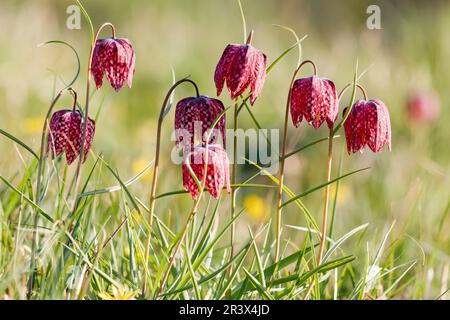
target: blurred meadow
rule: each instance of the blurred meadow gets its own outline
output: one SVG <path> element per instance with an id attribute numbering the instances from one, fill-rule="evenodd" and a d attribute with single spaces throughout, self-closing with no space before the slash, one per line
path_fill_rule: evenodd
<path id="1" fill-rule="evenodd" d="M 293 28 L 300 37 L 309 36 L 302 42 L 303 59 L 313 59 L 318 67 L 318 75 L 334 80 L 338 91 L 352 81 L 357 59 L 360 72 L 366 71 L 359 81 L 366 89 L 370 98 L 381 98 L 389 108 L 392 127 L 392 152 L 347 154 L 343 129 L 334 146 L 333 177 L 366 167 L 370 169 L 340 180 L 335 202 L 336 184 L 331 187 L 331 209 L 335 205 L 334 237 L 338 238 L 364 223 L 369 225 L 351 237 L 339 249 L 339 256 L 353 255 L 355 260 L 339 268 L 339 282 L 332 271 L 326 279 L 321 298 L 449 299 L 450 269 L 450 157 L 449 147 L 450 122 L 448 85 L 450 81 L 450 1 L 376 1 L 242 0 L 248 29 L 254 29 L 253 45 L 265 52 L 270 63 L 295 41 L 291 34 L 272 25 L 279 24 Z M 107 83 L 92 95 L 90 116 L 97 116 L 96 133 L 92 151 L 104 159 L 124 182 L 142 171 L 154 158 L 157 120 L 163 99 L 172 82 L 172 67 L 177 79 L 187 76 L 196 81 L 202 94 L 217 97 L 212 75 L 227 43 L 243 43 L 241 16 L 236 1 L 131 0 L 127 1 L 85 0 L 84 4 L 96 28 L 107 21 L 115 24 L 117 35 L 131 40 L 136 53 L 136 69 L 132 89 L 124 88 L 117 94 Z M 83 104 L 89 46 L 89 30 L 84 19 L 79 31 L 66 28 L 68 0 L 2 0 L 0 6 L 0 128 L 16 137 L 38 152 L 44 117 L 55 92 L 72 79 L 76 71 L 76 58 L 67 47 L 54 44 L 38 47 L 40 43 L 50 40 L 63 40 L 74 46 L 81 58 L 81 73 L 74 86 Z M 34 210 L 2 180 L 0 184 L 0 299 L 25 299 Z M 267 77 L 263 91 L 252 110 L 263 128 L 282 128 L 286 98 L 291 77 L 297 61 L 297 50 L 291 50 Z M 68 285 L 84 266 L 75 259 L 64 267 L 64 277 L 52 284 L 62 252 L 61 239 L 52 237 L 53 225 L 46 223 L 41 235 L 40 273 L 42 280 L 36 298 L 75 298 Z M 120 224 L 127 212 L 124 192 L 112 192 L 92 197 L 83 216 L 81 241 L 95 238 L 94 248 L 103 243 Z M 237 249 L 242 248 L 250 239 L 249 227 L 255 235 L 275 216 L 276 189 L 242 188 L 238 194 L 238 209 L 245 209 L 237 221 Z M 140 266 L 134 276 L 125 266 L 133 250 L 129 243 L 133 228 L 139 236 L 138 226 L 127 223 L 93 264 L 132 292 L 140 290 Z M 324 183 L 327 146 L 325 141 L 287 159 L 285 184 L 297 194 Z M 0 134 L 0 175 L 25 194 L 30 194 L 28 182 L 35 186 L 35 177 L 23 180 L 34 158 L 24 149 Z M 160 175 L 157 194 L 182 189 L 182 170 L 169 160 L 174 143 L 171 139 L 174 113 L 172 109 L 163 126 Z M 307 227 L 304 214 L 292 203 L 283 210 L 283 247 L 285 256 L 300 250 L 309 239 L 306 232 L 295 227 Z M 191 196 L 183 194 L 160 199 L 157 204 L 156 216 L 175 233 L 181 229 L 192 206 Z M 430 123 L 411 121 L 405 107 L 410 94 L 421 91 L 436 91 L 441 107 L 439 119 Z M 42 207 L 57 220 L 65 216 L 64 210 L 55 210 L 61 176 L 73 177 L 75 165 L 67 169 L 61 163 L 57 174 L 49 178 L 48 191 Z M 296 129 L 289 120 L 288 151 L 328 135 L 325 125 L 317 131 L 304 123 Z M 89 181 L 87 191 L 118 185 L 118 181 L 108 169 L 99 165 Z M 127 188 L 133 196 L 148 205 L 152 172 L 151 168 Z M 318 222 L 322 218 L 323 192 L 319 190 L 301 199 Z M 82 297 L 89 299 L 108 298 L 113 289 L 94 278 Z M 367 8 L 372 3 L 381 7 L 381 31 L 366 28 Z M 223 192 L 215 228 L 221 229 L 229 220 L 230 196 Z M 256 171 L 252 165 L 238 165 L 238 181 L 243 181 Z M 244 129 L 254 127 L 251 117 L 244 110 L 238 124 Z M 193 94 L 191 87 L 183 86 L 176 90 L 175 101 Z M 85 180 L 96 160 L 92 154 L 82 170 Z M 216 202 L 207 196 L 202 202 L 200 212 L 214 206 Z M 66 94 L 56 108 L 71 108 L 71 97 Z M 365 279 L 366 295 L 354 294 L 360 280 Z M 212 256 L 215 267 L 220 267 L 223 251 Z M 225 89 L 220 98 L 227 107 L 232 103 Z M 253 182 L 271 184 L 268 176 L 258 176 Z M 218 243 L 219 248 L 229 243 L 227 232 Z M 247 269 L 258 274 L 249 254 Z M 145 213 L 132 219 L 135 224 L 148 217 Z M 200 289 L 200 298 L 217 297 Z M 206 266 L 198 270 L 199 278 L 208 274 Z M 232 111 L 228 111 L 227 126 L 232 127 Z M 194 298 L 187 289 L 184 295 L 171 298 Z M 310 76 L 309 67 L 302 69 L 301 76 Z M 266 226 L 271 230 L 269 239 L 273 240 L 273 223 Z M 243 270 L 236 281 L 246 277 Z M 350 100 L 348 92 L 343 101 Z M 256 242 L 262 246 L 263 237 Z"/>

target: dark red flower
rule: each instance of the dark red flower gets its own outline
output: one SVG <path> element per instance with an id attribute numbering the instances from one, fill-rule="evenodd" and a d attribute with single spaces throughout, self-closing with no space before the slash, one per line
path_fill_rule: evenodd
<path id="1" fill-rule="evenodd" d="M 50 130 L 47 143 L 47 153 L 50 152 L 53 159 L 63 152 L 65 152 L 67 162 L 69 165 L 81 154 L 83 129 L 84 126 L 81 113 L 80 111 L 66 110 L 61 110 L 53 113 L 50 123 Z M 95 123 L 92 119 L 88 118 L 86 136 L 84 148 L 85 148 L 83 162 L 85 162 L 92 143 L 95 131 Z"/>
<path id="2" fill-rule="evenodd" d="M 298 79 L 294 82 L 291 94 L 290 105 L 290 111 L 293 123 L 297 127 L 299 126 L 303 118 L 304 117 L 308 123 L 312 124 L 314 128 L 320 127 L 325 120 L 330 128 L 336 119 L 338 111 L 338 101 L 336 89 L 334 83 L 330 80 L 314 76 L 311 77 Z"/>
<path id="3" fill-rule="evenodd" d="M 205 133 L 211 128 L 215 121 L 224 110 L 224 106 L 220 100 L 214 99 L 204 96 L 197 97 L 188 97 L 178 102 L 175 113 L 175 130 L 181 130 L 181 132 L 177 132 L 176 143 L 177 145 L 181 144 L 190 151 L 195 144 L 195 134 L 201 134 L 201 138 L 197 137 L 199 141 L 205 142 Z M 223 145 L 226 146 L 226 138 L 225 134 L 226 126 L 226 119 L 224 114 L 217 123 L 208 142 L 210 145 L 218 142 L 218 131 L 222 136 Z M 196 132 L 196 125 L 199 125 L 197 130 L 200 132 Z"/>
<path id="4" fill-rule="evenodd" d="M 384 145 L 387 144 L 390 151 L 391 149 L 391 130 L 390 117 L 387 108 L 383 102 L 379 100 L 362 100 L 355 102 L 347 119 L 344 124 L 348 153 L 363 152 L 366 145 L 375 153 L 380 152 Z M 346 113 L 346 109 L 343 110 L 344 114 Z"/>
<path id="5" fill-rule="evenodd" d="M 216 67 L 214 79 L 217 90 L 217 95 L 220 96 L 225 82 L 230 92 L 232 99 L 235 99 L 245 92 L 246 89 L 250 87 L 251 94 L 250 101 L 252 106 L 260 93 L 264 84 L 266 73 L 266 55 L 261 51 L 248 44 L 241 45 L 239 44 L 229 44 L 225 49 Z"/>
<path id="6" fill-rule="evenodd" d="M 207 174 L 205 182 L 206 189 L 213 197 L 218 198 L 224 186 L 226 186 L 228 194 L 231 192 L 229 173 L 229 161 L 225 150 L 220 145 L 214 144 L 216 145 L 208 145 L 207 160 Z M 192 153 L 188 154 L 189 163 L 198 180 L 202 183 L 205 169 L 205 162 L 206 148 L 202 146 L 196 146 Z M 185 160 L 182 165 L 183 177 L 183 186 L 191 195 L 193 199 L 196 199 L 199 193 L 199 189 L 197 184 L 191 175 Z"/>
<path id="7" fill-rule="evenodd" d="M 418 92 L 410 95 L 407 102 L 407 109 L 409 118 L 414 121 L 426 123 L 430 123 L 435 121 L 439 118 L 440 110 L 440 101 L 438 95 L 431 91 L 429 92 Z"/>
<path id="8" fill-rule="evenodd" d="M 128 39 L 105 38 L 97 40 L 95 46 L 93 53 L 91 71 L 95 81 L 97 89 L 102 86 L 104 73 L 115 91 L 119 91 L 126 80 L 129 88 L 132 86 L 132 81 L 135 69 L 135 54 L 132 46 Z"/>

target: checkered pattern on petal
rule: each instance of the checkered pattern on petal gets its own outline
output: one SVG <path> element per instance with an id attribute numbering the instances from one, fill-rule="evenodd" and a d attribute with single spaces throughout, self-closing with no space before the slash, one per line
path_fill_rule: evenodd
<path id="1" fill-rule="evenodd" d="M 79 111 L 75 111 L 67 114 L 68 118 L 67 120 L 69 124 L 70 128 L 68 133 L 68 137 L 66 143 L 65 151 L 67 163 L 70 165 L 79 155 L 81 151 L 82 144 L 82 116 Z"/>
<path id="2" fill-rule="evenodd" d="M 261 51 L 256 49 L 250 45 L 229 44 L 225 49 L 216 67 L 214 78 L 218 97 L 221 93 L 225 82 L 230 92 L 231 98 L 235 99 L 244 93 L 249 88 L 251 93 L 250 103 L 253 104 L 261 91 L 265 80 L 266 72 L 266 55 Z"/>
<path id="3" fill-rule="evenodd" d="M 391 129 L 389 113 L 384 103 L 379 100 L 360 101 L 360 100 L 355 102 L 349 115 L 344 125 L 346 137 L 348 153 L 363 152 L 366 145 L 375 153 L 380 152 L 386 143 L 388 146 L 389 150 L 391 150 Z"/>
<path id="4" fill-rule="evenodd" d="M 370 149 L 375 153 L 380 152 L 384 145 L 388 143 L 388 149 L 391 150 L 391 133 L 390 120 L 389 113 L 385 105 L 382 101 L 378 100 L 370 100 L 365 104 L 366 129 L 367 139 L 367 143 Z"/>
<path id="5" fill-rule="evenodd" d="M 235 55 L 239 50 L 240 45 L 229 44 L 225 49 L 216 67 L 215 72 L 214 79 L 217 91 L 217 96 L 220 96 L 226 79 L 229 73 L 230 68 L 234 59 Z"/>
<path id="6" fill-rule="evenodd" d="M 319 128 L 325 120 L 329 127 L 332 126 L 337 116 L 338 108 L 337 94 L 333 81 L 313 76 L 311 77 L 298 79 L 294 82 L 291 94 L 290 105 L 290 110 L 293 123 L 297 128 L 304 117 L 314 128 Z"/>
<path id="7" fill-rule="evenodd" d="M 186 142 L 187 137 L 180 135 L 177 136 L 176 144 L 178 145 L 182 144 L 185 149 L 191 150 L 195 142 L 195 123 L 201 123 L 201 131 L 196 134 L 201 134 L 201 141 L 205 143 L 205 134 L 212 126 L 219 115 L 224 111 L 224 107 L 221 101 L 204 96 L 198 97 L 191 97 L 183 99 L 177 103 L 175 114 L 175 130 L 183 130 L 190 135 L 190 140 Z M 226 128 L 226 122 L 225 115 L 223 115 L 218 122 L 214 129 L 218 131 L 222 136 L 223 145 L 226 146 L 226 136 L 225 132 Z M 218 142 L 218 136 L 214 130 L 208 143 L 212 144 Z"/>
<path id="8" fill-rule="evenodd" d="M 252 80 L 251 85 L 251 91 L 250 104 L 253 105 L 256 99 L 261 92 L 265 81 L 266 73 L 266 68 L 267 60 L 266 55 L 261 51 L 257 51 L 257 57 L 255 60 L 255 64 L 253 70 Z"/>
<path id="9" fill-rule="evenodd" d="M 365 101 L 356 101 L 354 104 L 348 117 L 344 124 L 344 128 L 346 137 L 347 145 L 347 150 L 350 155 L 351 152 L 355 153 L 359 151 L 362 153 L 367 142 L 366 135 L 366 124 L 364 112 L 364 107 Z M 344 108 L 343 115 L 347 112 L 347 108 Z"/>
<path id="10" fill-rule="evenodd" d="M 58 156 L 64 151 L 68 134 L 69 127 L 67 122 L 61 120 L 64 114 L 68 112 L 68 110 L 61 110 L 54 113 L 51 118 L 50 125 L 50 131 L 48 136 L 47 147 L 47 156 L 49 152 L 53 159 Z"/>
<path id="11" fill-rule="evenodd" d="M 128 39 L 120 39 L 106 38 L 97 40 L 93 53 L 91 71 L 95 81 L 97 89 L 101 87 L 103 82 L 103 75 L 106 74 L 107 79 L 115 90 L 118 92 L 126 81 L 128 85 L 131 89 L 133 76 L 135 71 L 135 54 L 132 45 Z"/>
<path id="12" fill-rule="evenodd" d="M 326 91 L 324 100 L 325 104 L 330 106 L 326 118 L 327 124 L 330 129 L 333 126 L 338 114 L 339 104 L 337 93 L 334 82 L 328 79 L 323 79 L 325 87 L 325 91 Z"/>
<path id="13" fill-rule="evenodd" d="M 61 110 L 54 113 L 50 122 L 50 130 L 47 143 L 47 154 L 49 151 L 53 159 L 64 151 L 65 153 L 67 162 L 70 166 L 79 155 L 81 151 L 82 144 L 83 122 L 81 112 L 70 110 Z M 93 120 L 89 118 L 88 121 L 85 145 L 86 150 L 83 162 L 86 160 L 88 152 L 91 146 L 95 130 L 95 124 Z"/>
<path id="14" fill-rule="evenodd" d="M 218 198 L 224 186 L 227 185 L 227 191 L 230 192 L 231 190 L 229 183 L 229 176 L 228 167 L 229 165 L 225 150 L 219 145 L 208 146 L 207 159 L 207 164 L 205 185 L 206 189 L 213 197 Z M 200 183 L 203 181 L 205 168 L 206 148 L 198 145 L 189 156 L 190 161 L 189 164 Z M 199 192 L 198 186 L 191 175 L 185 162 L 183 162 L 182 170 L 183 174 L 183 187 L 190 193 L 192 198 L 197 199 Z"/>
<path id="15" fill-rule="evenodd" d="M 85 162 L 88 156 L 90 149 L 91 148 L 95 132 L 95 121 L 90 118 L 88 118 L 88 120 L 86 130 L 86 134 L 84 148 L 85 148 L 84 152 L 83 163 Z"/>

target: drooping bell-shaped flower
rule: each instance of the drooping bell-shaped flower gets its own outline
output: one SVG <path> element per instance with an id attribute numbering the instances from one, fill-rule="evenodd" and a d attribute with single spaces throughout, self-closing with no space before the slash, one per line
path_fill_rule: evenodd
<path id="1" fill-rule="evenodd" d="M 344 124 L 348 153 L 363 152 L 366 145 L 375 153 L 380 152 L 384 145 L 387 144 L 390 151 L 391 149 L 391 126 L 389 113 L 387 108 L 382 101 L 376 99 L 374 100 L 360 100 L 355 102 Z M 344 114 L 346 113 L 346 109 L 343 110 Z"/>
<path id="2" fill-rule="evenodd" d="M 224 110 L 224 106 L 220 100 L 207 97 L 208 96 L 200 96 L 196 97 L 190 97 L 180 100 L 176 106 L 175 117 L 176 144 L 181 145 L 186 149 L 191 151 L 195 144 L 195 138 L 199 138 L 197 142 L 206 142 L 208 130 L 213 129 L 208 144 L 214 144 L 218 142 L 218 132 L 222 135 L 223 146 L 226 146 L 226 137 L 225 133 L 226 127 L 226 120 L 225 115 L 221 116 L 214 128 L 211 127 Z"/>
<path id="3" fill-rule="evenodd" d="M 290 111 L 293 123 L 297 127 L 299 126 L 303 118 L 316 129 L 320 127 L 325 120 L 330 128 L 332 127 L 336 119 L 338 112 L 338 99 L 336 89 L 334 83 L 330 80 L 315 76 L 297 79 L 294 83 L 292 89 L 290 103 Z"/>
<path id="4" fill-rule="evenodd" d="M 94 49 L 92 59 L 91 71 L 95 81 L 97 89 L 101 87 L 103 83 L 103 76 L 105 74 L 112 87 L 114 88 L 116 92 L 120 90 L 124 83 L 127 82 L 129 88 L 131 89 L 133 77 L 135 70 L 135 53 L 129 39 L 113 38 L 105 38 L 97 40 Z"/>
<path id="5" fill-rule="evenodd" d="M 50 131 L 48 135 L 47 148 L 47 154 L 49 151 L 53 159 L 63 152 L 65 152 L 67 162 L 69 165 L 80 155 L 82 146 L 82 138 L 84 125 L 81 112 L 76 110 L 61 110 L 53 113 L 50 123 Z M 83 163 L 86 161 L 88 153 L 91 147 L 95 131 L 95 123 L 92 119 L 88 118 L 86 133 L 86 137 L 84 143 L 84 156 Z"/>
<path id="6" fill-rule="evenodd" d="M 431 91 L 429 92 L 424 91 L 420 92 L 417 92 L 410 95 L 407 101 L 407 110 L 409 118 L 410 119 L 416 122 L 431 123 L 435 121 L 439 118 L 440 110 L 440 100 L 437 94 Z"/>
<path id="7" fill-rule="evenodd" d="M 266 76 L 266 55 L 261 51 L 255 48 L 250 44 L 251 40 L 251 35 L 246 44 L 229 44 L 225 49 L 216 67 L 214 79 L 217 91 L 217 95 L 220 97 L 225 81 L 231 95 L 231 99 L 235 99 L 245 92 L 249 87 L 251 92 L 250 101 L 252 106 L 261 92 Z"/>
<path id="8" fill-rule="evenodd" d="M 232 192 L 231 191 L 229 173 L 229 161 L 225 150 L 218 144 L 213 145 L 208 145 L 208 150 L 203 146 L 196 146 L 191 153 L 186 155 L 189 164 L 193 172 L 201 184 L 203 182 L 205 169 L 205 159 L 207 159 L 206 171 L 205 188 L 213 197 L 218 198 L 225 185 L 228 193 Z M 191 195 L 194 200 L 198 197 L 199 191 L 198 185 L 191 175 L 185 158 L 182 165 L 183 177 L 183 186 Z"/>

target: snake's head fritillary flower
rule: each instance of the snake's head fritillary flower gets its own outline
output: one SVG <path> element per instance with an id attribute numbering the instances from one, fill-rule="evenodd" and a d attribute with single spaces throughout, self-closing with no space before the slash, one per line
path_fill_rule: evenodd
<path id="1" fill-rule="evenodd" d="M 82 116 L 80 111 L 68 110 L 61 110 L 53 113 L 50 123 L 50 130 L 47 143 L 47 152 L 50 152 L 53 159 L 65 151 L 67 163 L 70 164 L 81 154 L 83 129 L 84 126 Z M 84 143 L 84 149 L 85 147 L 83 163 L 86 161 L 88 153 L 91 147 L 95 131 L 95 123 L 92 119 L 88 118 L 86 136 Z"/>
<path id="2" fill-rule="evenodd" d="M 200 183 L 204 180 L 205 160 L 207 157 L 205 188 L 213 197 L 218 198 L 225 185 L 229 194 L 231 191 L 229 173 L 229 161 L 225 150 L 218 144 L 213 145 L 208 145 L 208 150 L 203 146 L 196 146 L 191 154 L 187 155 L 189 162 L 189 164 Z M 191 195 L 194 200 L 198 197 L 199 189 L 197 184 L 191 175 L 185 159 L 182 166 L 183 176 L 183 186 Z"/>
<path id="3" fill-rule="evenodd" d="M 231 95 L 231 99 L 235 99 L 245 92 L 249 87 L 251 92 L 250 101 L 252 106 L 261 92 L 266 76 L 266 56 L 262 51 L 257 49 L 250 45 L 251 39 L 246 44 L 229 44 L 225 49 L 216 67 L 214 78 L 218 96 L 220 96 L 225 83 Z"/>
<path id="4" fill-rule="evenodd" d="M 382 101 L 376 99 L 367 101 L 363 100 L 356 101 L 353 106 L 347 119 L 344 124 L 348 153 L 363 152 L 366 145 L 374 152 L 377 153 L 381 151 L 384 145 L 388 144 L 388 149 L 391 150 L 391 126 L 389 112 L 386 106 Z M 343 110 L 344 114 L 346 113 L 346 109 Z"/>
<path id="5" fill-rule="evenodd" d="M 218 140 L 218 132 L 222 135 L 223 146 L 226 146 L 226 137 L 225 133 L 226 127 L 226 120 L 225 115 L 222 115 L 213 129 L 212 127 L 217 118 L 221 115 L 224 110 L 224 106 L 220 100 L 211 98 L 204 96 L 200 96 L 196 97 L 188 97 L 178 102 L 175 113 L 175 130 L 180 130 L 182 134 L 177 134 L 176 143 L 178 145 L 182 144 L 187 150 L 192 150 L 195 143 L 196 134 L 201 136 L 202 143 L 206 142 L 205 140 L 208 130 L 214 129 L 210 136 L 209 144 L 215 144 Z"/>
<path id="6" fill-rule="evenodd" d="M 440 110 L 440 101 L 438 96 L 433 92 L 419 92 L 410 95 L 407 102 L 407 109 L 409 118 L 414 121 L 418 122 L 427 123 L 431 123 L 435 121 L 439 118 Z"/>
<path id="7" fill-rule="evenodd" d="M 316 129 L 320 127 L 325 120 L 329 127 L 332 127 L 336 119 L 338 111 L 338 101 L 336 89 L 334 83 L 330 80 L 314 76 L 311 77 L 297 79 L 294 83 L 292 89 L 290 103 L 290 111 L 293 123 L 297 127 L 299 126 L 303 118 Z"/>
<path id="8" fill-rule="evenodd" d="M 91 71 L 95 81 L 97 89 L 101 87 L 103 83 L 103 76 L 105 74 L 112 87 L 114 88 L 116 92 L 120 90 L 124 83 L 127 82 L 129 88 L 131 89 L 133 77 L 135 70 L 135 53 L 133 47 L 128 39 L 114 38 L 106 38 L 97 40 L 94 49 L 92 59 Z"/>

